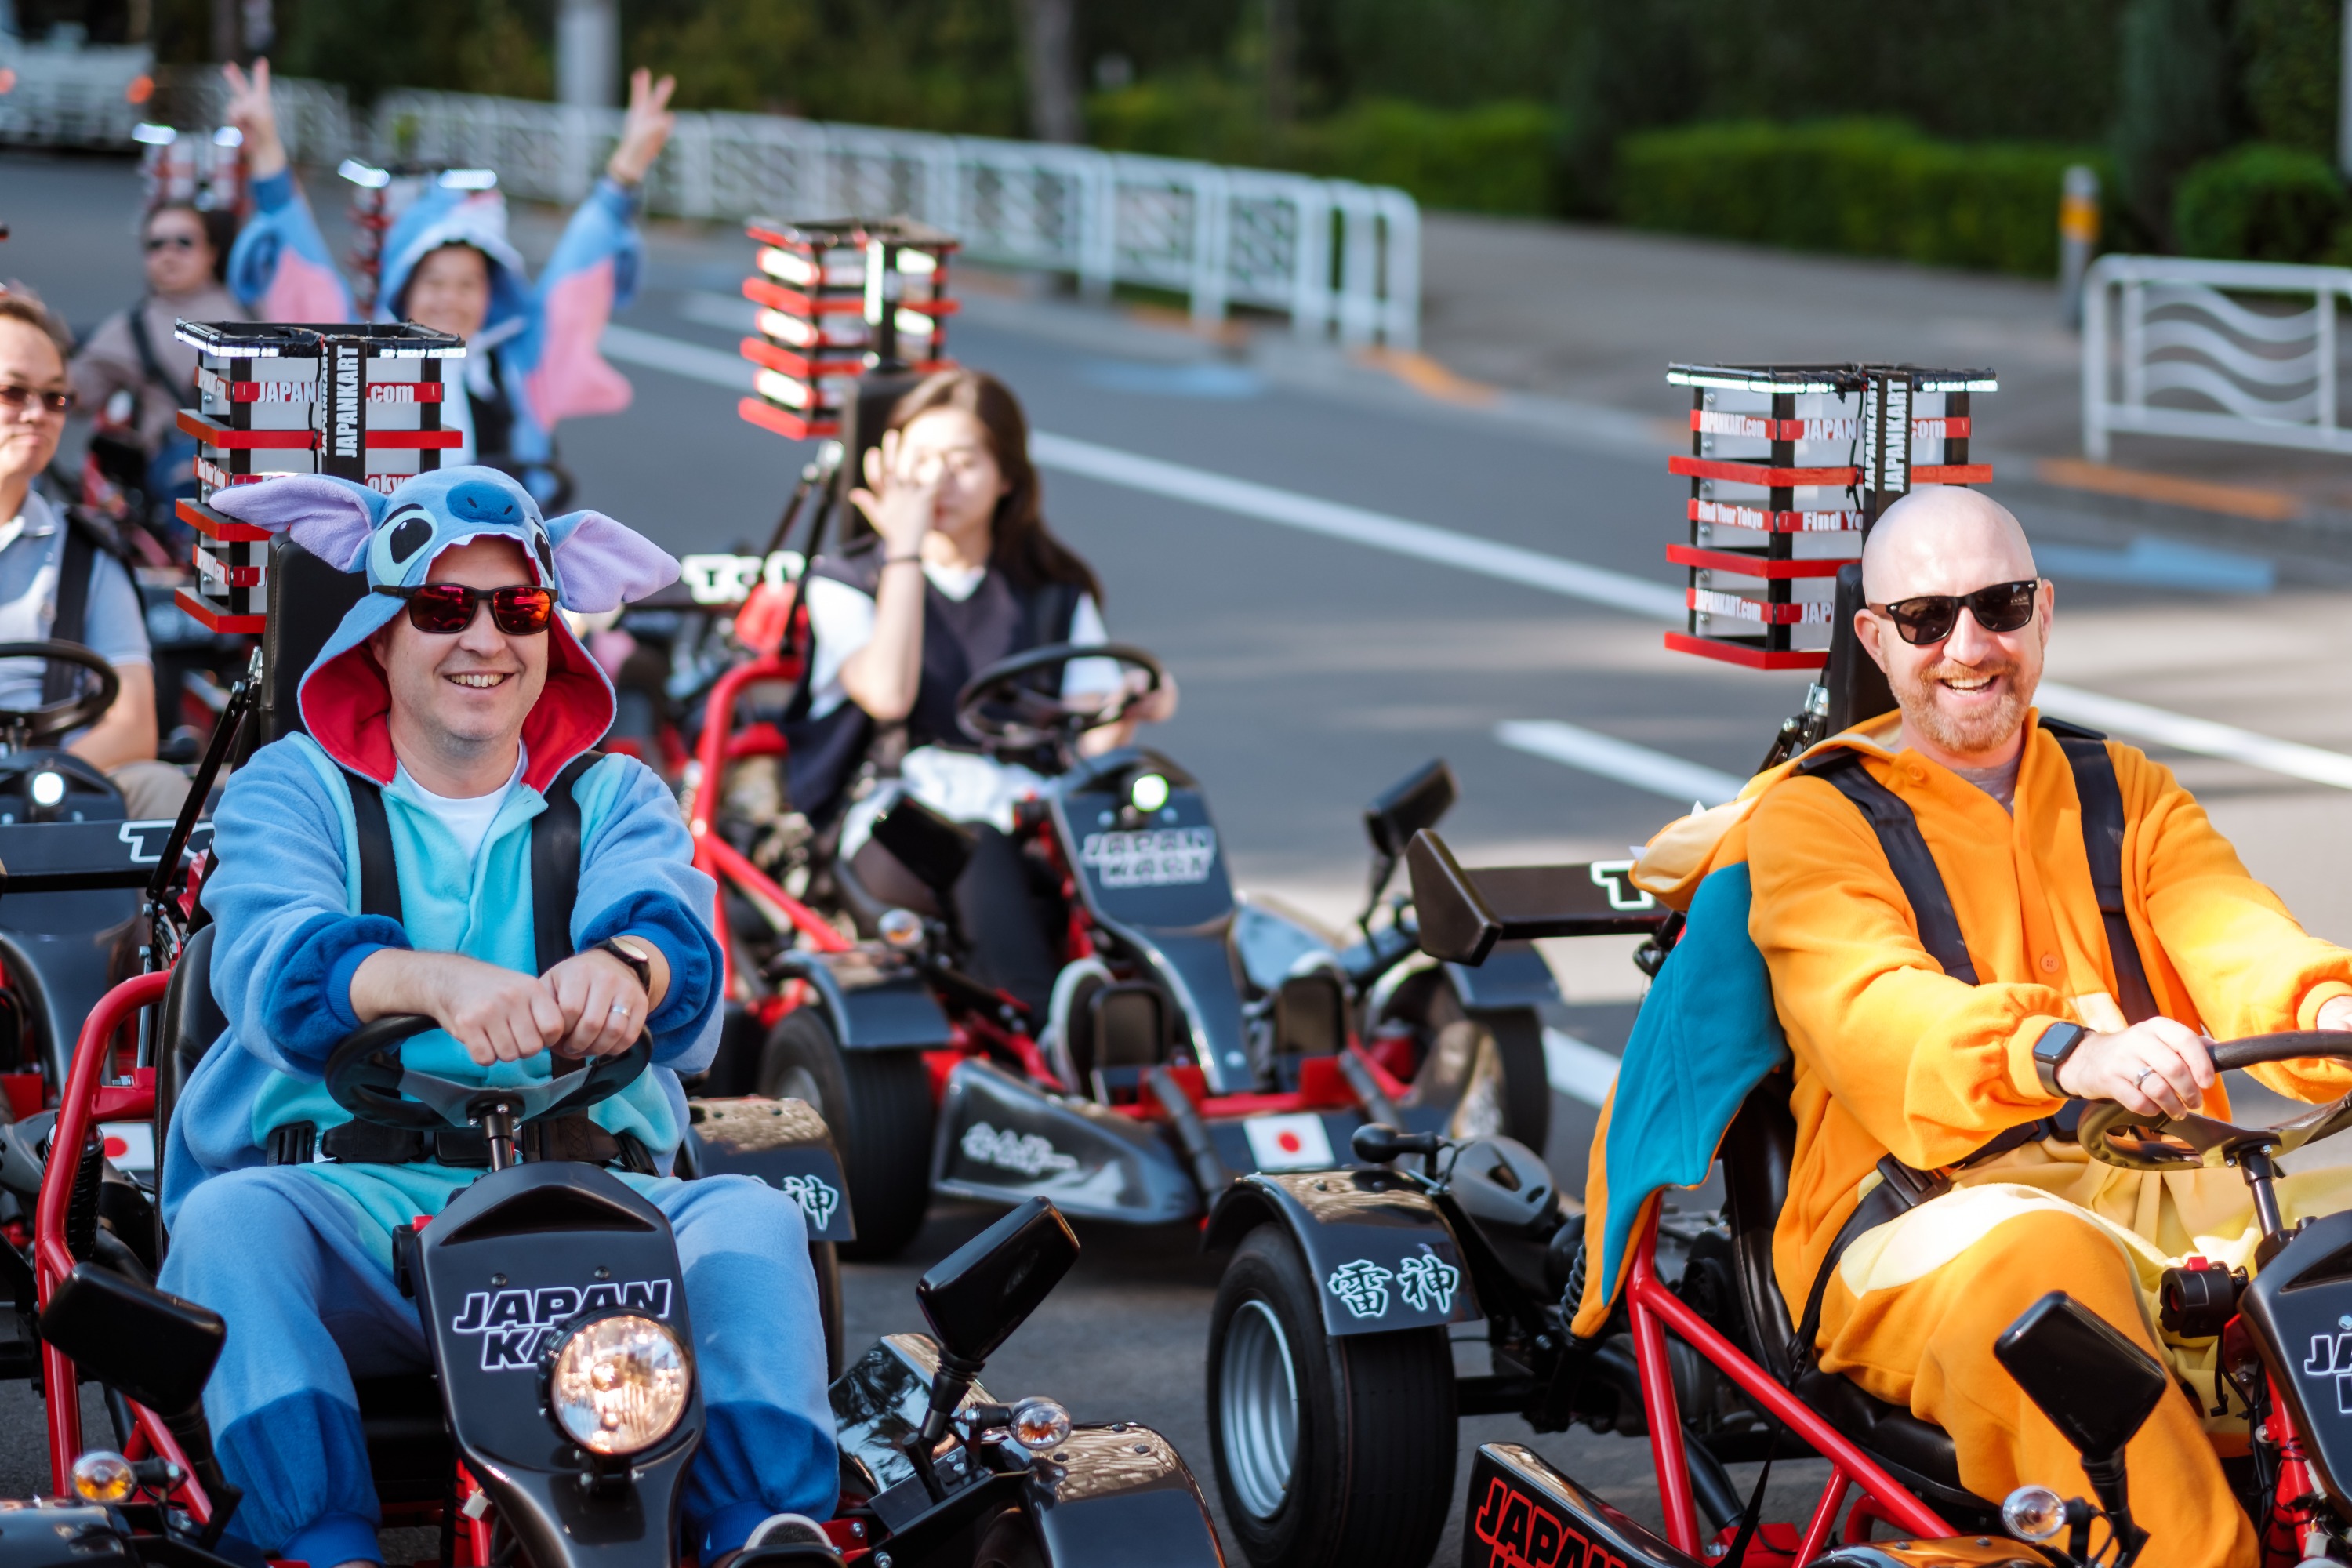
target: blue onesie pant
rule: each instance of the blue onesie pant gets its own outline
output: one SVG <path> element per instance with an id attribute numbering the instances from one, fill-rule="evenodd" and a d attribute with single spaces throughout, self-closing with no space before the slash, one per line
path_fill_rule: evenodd
<path id="1" fill-rule="evenodd" d="M 313 1165 L 224 1171 L 194 1185 L 179 1207 L 161 1287 L 221 1312 L 229 1332 L 204 1402 L 225 1475 L 246 1492 L 230 1533 L 276 1556 L 328 1568 L 356 1560 L 383 1561 L 375 1532 L 381 1515 L 368 1468 L 352 1380 L 426 1368 L 429 1355 L 415 1302 L 402 1298 L 363 1231 L 375 1228 Z M 704 1562 L 740 1545 L 759 1521 L 780 1510 L 827 1517 L 836 1499 L 837 1472 L 820 1333 L 785 1341 L 763 1331 L 770 1325 L 821 1322 L 802 1210 L 786 1194 L 746 1176 L 632 1181 L 671 1221 L 679 1252 L 707 1426 L 684 1490 L 687 1538 Z"/>

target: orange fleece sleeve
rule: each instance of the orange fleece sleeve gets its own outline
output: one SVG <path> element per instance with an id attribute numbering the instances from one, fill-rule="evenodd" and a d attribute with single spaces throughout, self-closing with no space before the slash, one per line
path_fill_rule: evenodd
<path id="1" fill-rule="evenodd" d="M 2213 826 L 2203 808 L 2167 769 L 2129 747 L 2110 746 L 2126 807 L 2126 862 L 2135 869 L 2147 923 L 2137 931 L 2146 952 L 2150 933 L 2194 1010 L 2194 1020 L 2217 1040 L 2313 1027 L 2319 1006 L 2333 995 L 2352 994 L 2352 952 L 2305 933 L 2276 895 L 2249 874 L 2228 840 Z M 2352 1089 L 2352 1067 L 2306 1060 L 2254 1068 L 2252 1075 L 2278 1092 L 2308 1100 L 2329 1100 Z"/>
<path id="2" fill-rule="evenodd" d="M 1947 974 L 1921 945 L 1911 909 L 1872 830 L 1831 784 L 1801 776 L 1774 788 L 1756 807 L 1748 836 L 1752 892 L 1749 930 L 1771 973 L 1776 1006 L 1801 1068 L 1818 1075 L 1832 1097 L 1896 1158 L 1923 1169 L 1952 1163 L 2011 1126 L 2053 1111 L 2063 1102 L 2042 1094 L 2032 1061 L 2032 1046 L 2048 1026 L 2067 1016 L 2059 992 L 2042 984 L 1986 984 L 1973 986 Z"/>

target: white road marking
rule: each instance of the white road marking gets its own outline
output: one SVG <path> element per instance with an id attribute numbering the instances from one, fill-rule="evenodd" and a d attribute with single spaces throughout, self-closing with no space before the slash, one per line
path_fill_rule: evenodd
<path id="1" fill-rule="evenodd" d="M 1685 614 L 1683 591 L 1622 574 L 1405 519 L 1037 430 L 1032 434 L 1032 458 L 1042 467 L 1372 547 L 1637 614 L 1679 621 Z"/>
<path id="2" fill-rule="evenodd" d="M 1032 432 L 1032 457 L 1042 467 L 1320 534 L 1539 589 L 1645 617 L 1681 625 L 1685 616 L 1684 591 L 1623 574 L 1446 529 L 1043 431 Z M 2118 733 L 2343 789 L 2352 789 L 2351 756 L 2046 680 L 2040 689 L 2041 707 L 2053 715 Z M 751 391 L 751 366 L 730 353 L 615 323 L 607 327 L 602 343 L 608 357 L 741 392 Z"/>
<path id="3" fill-rule="evenodd" d="M 1542 1033 L 1549 1082 L 1554 1090 L 1598 1109 L 1605 1103 L 1621 1067 L 1620 1058 L 1559 1029 L 1547 1026 Z"/>
<path id="4" fill-rule="evenodd" d="M 2231 760 L 2275 773 L 2352 791 L 2352 756 L 2265 735 L 2045 679 L 2038 689 L 2039 705 L 2051 713 L 2096 728 L 2154 742 L 2183 751 Z"/>
<path id="5" fill-rule="evenodd" d="M 743 394 L 752 391 L 753 366 L 737 354 L 618 324 L 608 324 L 601 342 L 602 350 L 608 358 L 662 371 L 688 379 L 698 380 Z"/>
<path id="6" fill-rule="evenodd" d="M 1508 721 L 1496 725 L 1494 737 L 1505 746 L 1617 781 L 1676 801 L 1716 805 L 1734 798 L 1746 781 L 1740 778 L 1561 721 Z"/>

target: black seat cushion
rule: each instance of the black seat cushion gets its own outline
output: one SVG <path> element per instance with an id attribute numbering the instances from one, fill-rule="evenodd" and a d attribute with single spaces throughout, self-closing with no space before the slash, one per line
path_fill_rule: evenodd
<path id="1" fill-rule="evenodd" d="M 159 1156 L 173 1109 L 188 1079 L 210 1046 L 226 1031 L 226 1022 L 215 999 L 209 982 L 210 955 L 217 927 L 207 924 L 189 938 L 171 973 L 157 1026 L 156 1048 L 156 1129 Z"/>
<path id="2" fill-rule="evenodd" d="M 1768 1076 L 1748 1097 L 1721 1145 L 1736 1280 L 1755 1353 L 1767 1371 L 1846 1436 L 1889 1468 L 1916 1494 L 1963 1529 L 1998 1512 L 1998 1505 L 1969 1493 L 1961 1484 L 1950 1435 L 1897 1405 L 1879 1400 L 1845 1377 L 1799 1365 L 1790 1352 L 1795 1329 L 1773 1270 L 1771 1239 L 1789 1186 L 1796 1131 L 1788 1101 L 1792 1079 L 1785 1068 Z"/>

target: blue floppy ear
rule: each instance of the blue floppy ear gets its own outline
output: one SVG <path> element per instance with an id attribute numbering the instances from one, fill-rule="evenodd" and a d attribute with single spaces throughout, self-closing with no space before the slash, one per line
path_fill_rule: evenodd
<path id="1" fill-rule="evenodd" d="M 601 512 L 582 510 L 549 521 L 546 526 L 562 589 L 561 602 L 567 609 L 591 614 L 612 610 L 677 581 L 681 569 L 678 562 L 638 533 Z"/>
<path id="2" fill-rule="evenodd" d="M 307 550 L 339 571 L 355 571 L 362 560 L 371 534 L 389 509 L 389 499 L 359 483 L 330 475 L 288 475 L 257 483 L 222 488 L 206 504 L 233 520 L 272 531 L 287 532 Z"/>

